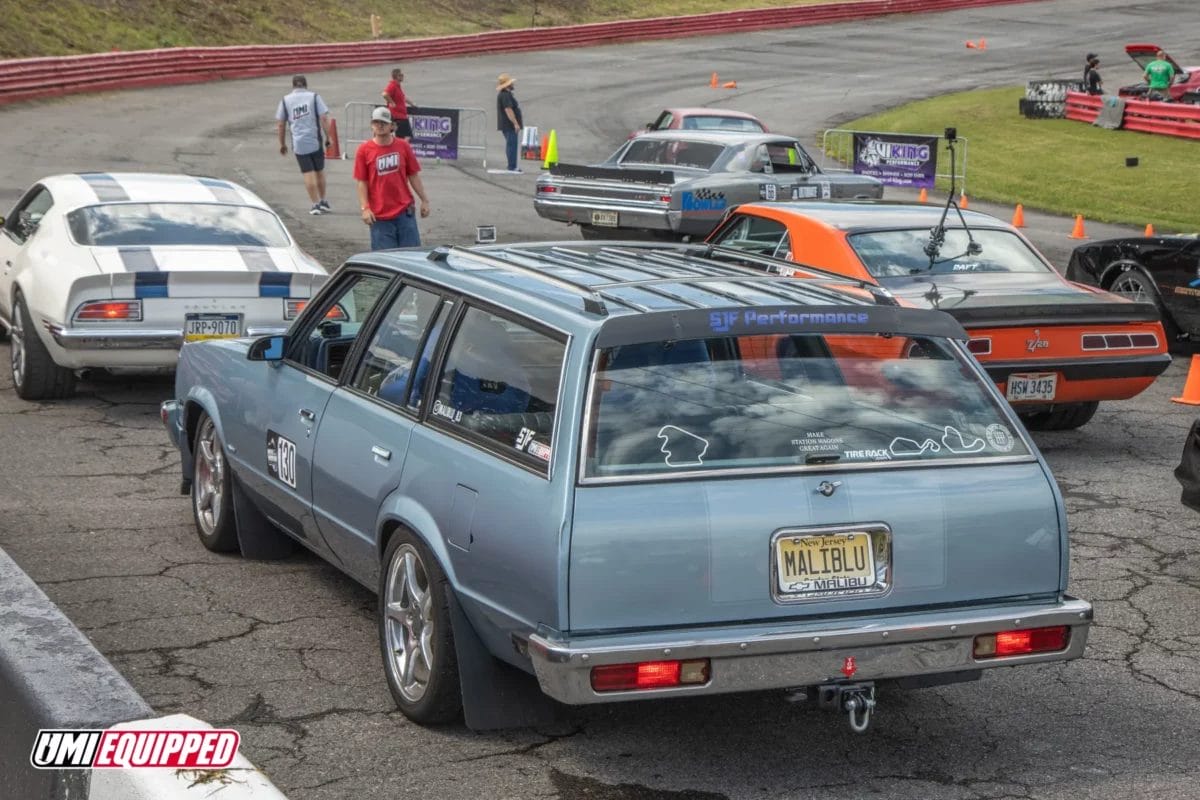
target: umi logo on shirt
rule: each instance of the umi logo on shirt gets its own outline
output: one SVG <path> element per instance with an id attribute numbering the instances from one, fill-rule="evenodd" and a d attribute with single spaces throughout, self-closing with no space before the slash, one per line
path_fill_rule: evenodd
<path id="1" fill-rule="evenodd" d="M 376 160 L 376 173 L 380 175 L 386 174 L 397 171 L 399 167 L 399 153 L 392 152 L 378 156 Z"/>
<path id="2" fill-rule="evenodd" d="M 293 106 L 292 111 L 292 117 L 294 121 L 308 116 L 311 110 L 308 103 L 304 103 Z"/>

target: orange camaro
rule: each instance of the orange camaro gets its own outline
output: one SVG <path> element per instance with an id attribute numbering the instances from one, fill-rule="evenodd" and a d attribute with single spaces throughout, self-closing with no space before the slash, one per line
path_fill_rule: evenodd
<path id="1" fill-rule="evenodd" d="M 939 233 L 943 208 L 918 204 L 805 202 L 801 203 L 750 203 L 733 208 L 708 238 L 709 243 L 779 257 L 883 286 L 903 303 L 940 309 L 957 318 L 971 337 L 967 345 L 1032 430 L 1075 429 L 1093 418 L 1100 401 L 1127 399 L 1144 391 L 1171 362 L 1157 308 L 1065 280 L 1019 231 L 994 217 L 970 211 L 948 214 Z"/>

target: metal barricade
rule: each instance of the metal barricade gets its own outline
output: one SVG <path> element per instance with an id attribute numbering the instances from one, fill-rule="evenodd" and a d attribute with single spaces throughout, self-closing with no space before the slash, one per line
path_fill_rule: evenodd
<path id="1" fill-rule="evenodd" d="M 429 151 L 417 154 L 438 162 L 444 159 L 459 160 L 466 153 L 477 154 L 486 169 L 487 131 L 487 115 L 483 109 L 443 107 L 433 108 L 413 107 L 408 110 L 414 129 L 413 147 Z M 344 105 L 343 120 L 338 123 L 342 138 L 343 157 L 352 158 L 357 145 L 371 138 L 371 113 L 381 104 L 370 102 L 349 102 Z M 420 122 L 422 118 L 444 119 L 448 113 L 457 119 L 453 129 L 457 139 L 453 148 L 430 144 L 422 148 L 425 143 L 421 141 L 424 130 Z"/>
<path id="2" fill-rule="evenodd" d="M 966 180 L 968 145 L 968 140 L 960 136 L 956 140 L 957 157 L 953 177 L 949 169 L 950 161 L 948 148 L 944 136 L 936 134 L 912 134 L 905 132 L 882 132 L 845 129 L 829 129 L 823 133 L 821 148 L 822 152 L 821 165 L 822 169 L 829 172 L 852 172 L 855 157 L 854 146 L 855 134 L 869 136 L 910 136 L 930 138 L 938 140 L 938 156 L 936 178 L 948 180 L 952 178 L 956 181 L 958 190 L 966 195 Z"/>

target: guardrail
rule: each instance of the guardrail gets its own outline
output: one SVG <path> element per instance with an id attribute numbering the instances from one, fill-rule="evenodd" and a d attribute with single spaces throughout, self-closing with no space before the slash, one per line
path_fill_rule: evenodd
<path id="1" fill-rule="evenodd" d="M 526 29 L 418 39 L 326 44 L 266 45 L 243 47 L 190 47 L 0 61 L 0 105 L 25 100 L 78 93 L 252 77 L 395 62 L 449 57 L 467 54 L 554 49 L 588 45 L 720 34 L 824 24 L 901 13 L 920 13 L 1033 2 L 1029 0 L 858 0 L 830 4 L 721 12 L 700 15 Z"/>
<path id="2" fill-rule="evenodd" d="M 1200 140 L 1200 106 L 1168 102 L 1125 99 L 1122 128 L 1128 130 Z M 1095 122 L 1104 104 L 1103 97 L 1068 91 L 1066 98 L 1066 118 L 1091 124 Z"/>

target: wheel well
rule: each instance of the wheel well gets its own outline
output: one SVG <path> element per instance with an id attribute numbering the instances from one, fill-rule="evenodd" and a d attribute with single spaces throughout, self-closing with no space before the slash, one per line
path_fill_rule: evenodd
<path id="1" fill-rule="evenodd" d="M 1151 287 L 1155 286 L 1153 280 L 1148 274 L 1145 269 L 1139 262 L 1127 260 L 1113 262 L 1105 268 L 1101 282 L 1101 288 L 1108 289 L 1112 286 L 1118 276 L 1127 270 L 1121 269 L 1124 267 L 1137 270 L 1139 272 L 1151 282 Z"/>
<path id="2" fill-rule="evenodd" d="M 201 414 L 206 412 L 201 405 L 194 401 L 189 401 L 185 408 L 184 428 L 186 436 L 186 441 L 190 450 L 194 442 Z"/>

